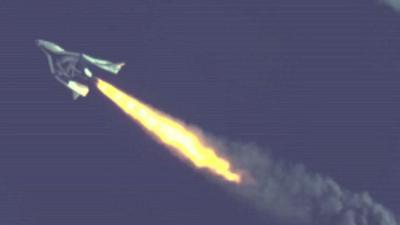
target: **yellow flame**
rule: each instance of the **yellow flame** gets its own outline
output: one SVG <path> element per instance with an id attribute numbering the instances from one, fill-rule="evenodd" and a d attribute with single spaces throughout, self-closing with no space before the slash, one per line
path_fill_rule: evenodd
<path id="1" fill-rule="evenodd" d="M 241 178 L 240 174 L 233 172 L 229 161 L 217 155 L 215 149 L 209 146 L 194 132 L 183 123 L 154 109 L 135 98 L 126 94 L 110 84 L 100 79 L 97 79 L 97 86 L 100 91 L 111 100 L 133 119 L 141 125 L 158 140 L 176 153 L 192 162 L 195 167 L 200 168 L 205 168 L 229 181 L 237 183 L 241 183 Z"/>

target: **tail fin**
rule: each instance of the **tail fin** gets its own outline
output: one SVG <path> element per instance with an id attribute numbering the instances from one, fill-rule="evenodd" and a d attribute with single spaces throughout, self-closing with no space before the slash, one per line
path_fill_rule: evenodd
<path id="1" fill-rule="evenodd" d="M 80 95 L 76 92 L 72 91 L 72 94 L 73 100 L 77 100 L 78 99 Z"/>

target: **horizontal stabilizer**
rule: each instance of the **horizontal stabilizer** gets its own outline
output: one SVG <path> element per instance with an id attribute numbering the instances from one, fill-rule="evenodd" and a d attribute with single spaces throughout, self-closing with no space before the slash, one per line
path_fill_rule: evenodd
<path id="1" fill-rule="evenodd" d="M 89 87 L 85 85 L 75 81 L 68 81 L 67 87 L 71 89 L 73 91 L 74 95 L 74 100 L 75 98 L 75 94 L 78 94 L 80 96 L 86 97 L 89 92 Z"/>

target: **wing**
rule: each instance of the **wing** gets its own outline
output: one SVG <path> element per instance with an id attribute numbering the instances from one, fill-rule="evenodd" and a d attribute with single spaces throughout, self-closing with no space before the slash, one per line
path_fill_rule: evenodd
<path id="1" fill-rule="evenodd" d="M 90 63 L 91 64 L 96 66 L 102 69 L 111 73 L 116 74 L 120 71 L 125 64 L 126 63 L 120 62 L 122 63 L 114 63 L 106 60 L 94 58 L 94 57 L 84 54 L 82 54 L 83 59 Z"/>

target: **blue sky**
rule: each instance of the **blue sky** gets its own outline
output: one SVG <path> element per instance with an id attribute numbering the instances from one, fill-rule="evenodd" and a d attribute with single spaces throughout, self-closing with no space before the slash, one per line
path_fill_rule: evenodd
<path id="1" fill-rule="evenodd" d="M 293 223 L 282 207 L 260 206 L 261 202 L 250 200 L 194 170 L 171 155 L 97 92 L 93 91 L 88 98 L 73 102 L 69 92 L 51 77 L 44 56 L 33 42 L 38 38 L 53 41 L 70 50 L 81 51 L 98 57 L 128 63 L 117 77 L 100 76 L 165 112 L 201 128 L 205 133 L 226 143 L 241 146 L 253 145 L 275 165 L 275 158 L 285 166 L 275 166 L 279 174 L 306 187 L 306 180 L 316 174 L 332 181 L 342 189 L 352 193 L 364 202 L 384 205 L 384 211 L 399 212 L 399 117 L 399 22 L 396 1 L 379 2 L 369 1 L 194 1 L 17 1 L 0 1 L 0 26 L 2 30 L 0 81 L 0 180 L 2 196 L 7 200 L 1 207 L 10 211 L 3 220 L 10 224 L 260 224 Z M 311 217 L 313 223 L 352 224 L 352 219 L 371 211 L 359 209 L 354 212 L 341 212 L 338 217 Z M 248 154 L 241 152 L 238 162 L 249 167 L 258 166 L 246 161 Z M 297 170 L 299 164 L 305 165 L 304 176 L 295 176 Z M 284 190 L 289 183 L 276 182 L 277 190 Z M 260 174 L 271 173 L 261 161 Z M 282 198 L 274 200 L 276 204 L 292 196 L 284 194 Z M 300 191 L 293 198 L 309 197 Z"/>

